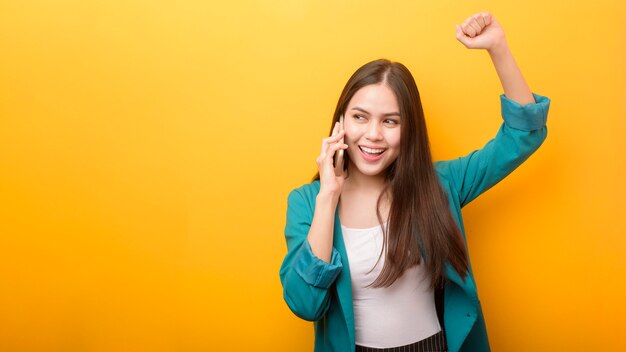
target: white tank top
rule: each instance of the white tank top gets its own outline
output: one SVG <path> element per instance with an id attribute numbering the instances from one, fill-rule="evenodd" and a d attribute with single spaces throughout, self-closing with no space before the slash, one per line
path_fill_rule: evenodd
<path id="1" fill-rule="evenodd" d="M 441 330 L 437 315 L 434 296 L 434 292 L 430 287 L 431 276 L 425 268 L 422 260 L 419 265 L 411 267 L 388 288 L 364 288 L 374 281 L 380 273 L 385 262 L 384 252 L 375 269 L 369 272 L 374 266 L 382 250 L 383 238 L 381 225 L 372 228 L 362 229 L 348 228 L 342 225 L 343 236 L 348 256 L 352 286 L 356 344 L 370 347 L 383 348 L 401 346 L 419 341 L 437 333 Z"/>

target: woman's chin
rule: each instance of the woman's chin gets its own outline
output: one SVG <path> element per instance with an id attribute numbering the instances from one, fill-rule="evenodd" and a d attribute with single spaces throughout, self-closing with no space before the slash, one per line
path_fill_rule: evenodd
<path id="1" fill-rule="evenodd" d="M 379 165 L 373 166 L 375 165 L 356 165 L 356 170 L 357 168 L 358 172 L 366 176 L 378 176 L 384 172 L 385 168 L 384 168 Z"/>

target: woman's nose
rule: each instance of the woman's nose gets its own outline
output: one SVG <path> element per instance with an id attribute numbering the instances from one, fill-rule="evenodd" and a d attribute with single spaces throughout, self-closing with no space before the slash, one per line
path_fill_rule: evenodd
<path id="1" fill-rule="evenodd" d="M 367 139 L 372 140 L 378 140 L 382 139 L 382 136 L 379 124 L 373 122 L 368 125 L 368 127 L 366 135 Z"/>

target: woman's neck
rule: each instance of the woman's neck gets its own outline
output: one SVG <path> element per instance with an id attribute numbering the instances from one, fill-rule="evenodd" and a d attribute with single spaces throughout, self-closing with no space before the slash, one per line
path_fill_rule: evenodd
<path id="1" fill-rule="evenodd" d="M 372 192 L 378 194 L 382 191 L 385 186 L 385 177 L 384 173 L 374 176 L 365 175 L 357 170 L 351 169 L 353 170 L 349 170 L 348 177 L 344 180 L 343 190 L 348 192 L 357 190 L 368 193 Z"/>

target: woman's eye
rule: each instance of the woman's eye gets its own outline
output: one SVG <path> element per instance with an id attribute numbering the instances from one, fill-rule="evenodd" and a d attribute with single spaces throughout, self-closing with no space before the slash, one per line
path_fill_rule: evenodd
<path id="1" fill-rule="evenodd" d="M 384 123 L 389 124 L 395 125 L 399 124 L 399 121 L 397 120 L 391 119 L 387 119 L 383 121 Z M 362 115 L 355 114 L 354 116 L 353 114 L 354 119 L 361 121 L 365 120 L 366 118 Z"/>

